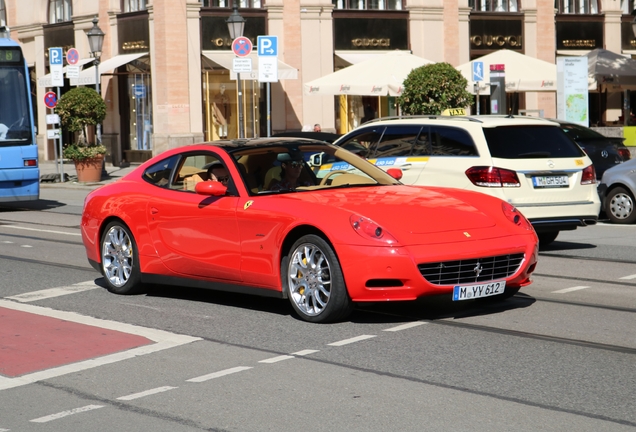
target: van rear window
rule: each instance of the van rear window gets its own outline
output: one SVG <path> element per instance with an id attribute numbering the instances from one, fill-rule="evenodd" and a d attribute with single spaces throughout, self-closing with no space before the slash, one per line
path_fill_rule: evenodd
<path id="1" fill-rule="evenodd" d="M 554 126 L 504 126 L 492 128 L 482 128 L 492 157 L 508 159 L 547 158 L 557 158 L 580 157 L 584 156 L 584 152 L 558 127 Z"/>

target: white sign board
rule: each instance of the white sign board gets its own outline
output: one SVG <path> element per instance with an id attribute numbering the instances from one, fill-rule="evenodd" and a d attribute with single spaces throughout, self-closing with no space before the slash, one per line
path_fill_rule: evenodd
<path id="1" fill-rule="evenodd" d="M 64 87 L 63 64 L 63 51 L 61 47 L 53 47 L 49 49 L 49 62 L 51 78 L 51 85 L 55 87 Z"/>
<path id="2" fill-rule="evenodd" d="M 236 73 L 248 73 L 252 71 L 252 59 L 250 58 L 234 58 L 233 61 L 233 66 L 232 71 Z"/>
<path id="3" fill-rule="evenodd" d="M 258 56 L 258 82 L 278 82 L 278 62 L 277 57 L 269 56 Z"/>
<path id="4" fill-rule="evenodd" d="M 80 67 L 78 66 L 70 66 L 70 65 L 66 67 L 66 78 L 69 79 L 75 79 L 79 78 L 80 74 Z"/>
<path id="5" fill-rule="evenodd" d="M 60 118 L 58 114 L 47 114 L 46 117 L 46 123 L 49 124 L 59 124 L 60 122 Z"/>
<path id="6" fill-rule="evenodd" d="M 60 137 L 60 129 L 47 129 L 47 138 L 50 139 L 59 139 Z"/>
<path id="7" fill-rule="evenodd" d="M 575 57 L 557 57 L 557 118 L 563 120 L 584 126 L 589 128 L 588 97 L 588 60 L 587 56 L 579 56 Z"/>

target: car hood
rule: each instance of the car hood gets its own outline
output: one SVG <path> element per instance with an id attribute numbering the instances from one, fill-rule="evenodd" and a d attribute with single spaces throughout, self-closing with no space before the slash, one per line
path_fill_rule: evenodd
<path id="1" fill-rule="evenodd" d="M 413 186 L 396 185 L 394 186 L 375 186 L 325 190 L 312 193 L 299 193 L 291 195 L 296 199 L 318 203 L 325 207 L 343 210 L 369 218 L 395 235 L 403 238 L 411 235 L 437 233 L 452 231 L 471 230 L 494 227 L 497 223 L 497 219 L 483 211 L 488 206 L 479 202 L 495 200 L 485 195 L 452 188 L 429 188 Z M 499 212 L 501 207 L 493 207 L 491 202 L 490 207 Z"/>

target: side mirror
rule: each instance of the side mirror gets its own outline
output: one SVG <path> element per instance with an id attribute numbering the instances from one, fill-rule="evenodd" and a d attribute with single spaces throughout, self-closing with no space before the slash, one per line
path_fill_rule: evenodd
<path id="1" fill-rule="evenodd" d="M 399 181 L 403 176 L 403 173 L 401 169 L 397 168 L 389 168 L 387 171 L 388 174 L 395 179 Z"/>
<path id="2" fill-rule="evenodd" d="M 227 187 L 220 182 L 216 181 L 203 181 L 195 184 L 195 191 L 197 194 L 213 196 L 221 196 L 225 195 L 227 191 Z"/>
<path id="3" fill-rule="evenodd" d="M 315 154 L 310 157 L 310 165 L 314 167 L 319 167 L 323 165 L 323 159 L 325 155 L 324 151 L 321 153 Z"/>

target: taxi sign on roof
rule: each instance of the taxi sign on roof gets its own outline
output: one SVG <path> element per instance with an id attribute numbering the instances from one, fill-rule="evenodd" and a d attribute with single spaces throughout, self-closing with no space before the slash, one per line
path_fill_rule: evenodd
<path id="1" fill-rule="evenodd" d="M 466 112 L 464 108 L 451 108 L 443 111 L 442 111 L 441 115 L 448 116 L 465 116 Z"/>

